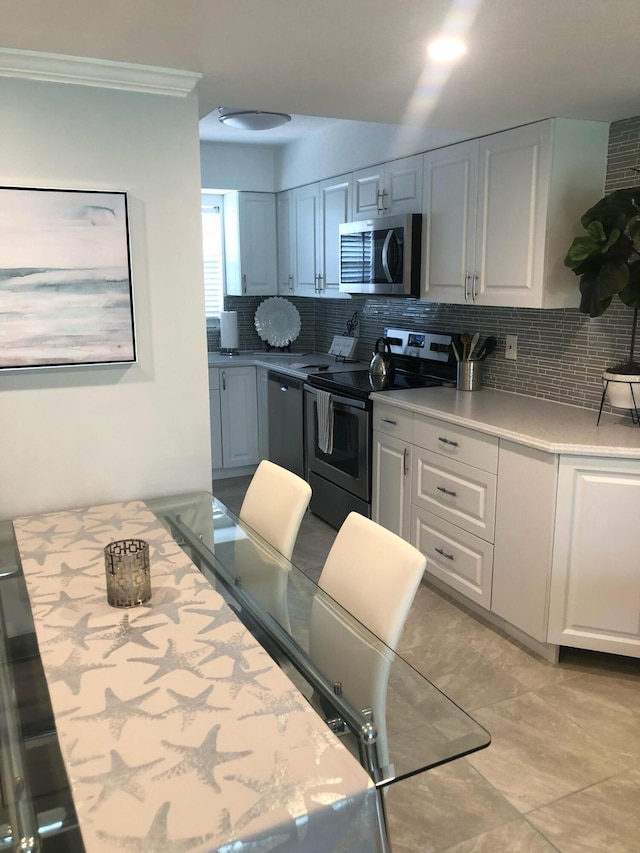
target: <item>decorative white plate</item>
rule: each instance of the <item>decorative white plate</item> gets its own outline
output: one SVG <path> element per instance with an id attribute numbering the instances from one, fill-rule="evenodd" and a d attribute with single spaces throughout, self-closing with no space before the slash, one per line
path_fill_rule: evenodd
<path id="1" fill-rule="evenodd" d="M 286 346 L 297 338 L 300 332 L 301 324 L 299 312 L 293 304 L 286 299 L 279 297 L 265 299 L 257 308 L 254 319 L 255 327 L 260 338 L 267 341 L 269 345 L 276 347 Z"/>

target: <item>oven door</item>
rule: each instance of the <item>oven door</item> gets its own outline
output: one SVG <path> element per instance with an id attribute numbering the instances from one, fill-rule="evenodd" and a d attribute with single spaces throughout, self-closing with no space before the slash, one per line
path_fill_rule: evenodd
<path id="1" fill-rule="evenodd" d="M 332 394 L 333 416 L 333 448 L 330 454 L 325 453 L 319 448 L 318 437 L 317 393 L 315 388 L 305 384 L 305 419 L 307 463 L 308 470 L 343 489 L 366 502 L 370 500 L 371 482 L 371 405 L 368 401 L 363 401 Z"/>

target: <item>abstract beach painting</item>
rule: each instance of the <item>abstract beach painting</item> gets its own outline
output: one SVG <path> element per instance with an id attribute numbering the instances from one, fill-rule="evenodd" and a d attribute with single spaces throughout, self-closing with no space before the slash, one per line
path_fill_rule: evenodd
<path id="1" fill-rule="evenodd" d="M 136 362 L 136 352 L 126 192 L 116 192 L 0 187 L 0 369 Z"/>

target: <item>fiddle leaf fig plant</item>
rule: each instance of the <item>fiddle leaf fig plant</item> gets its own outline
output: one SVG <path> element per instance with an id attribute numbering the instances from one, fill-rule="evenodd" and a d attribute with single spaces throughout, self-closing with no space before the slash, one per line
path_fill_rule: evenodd
<path id="1" fill-rule="evenodd" d="M 587 234 L 575 238 L 568 252 L 564 262 L 580 279 L 580 311 L 593 317 L 601 316 L 607 309 L 615 297 L 633 310 L 632 332 L 628 360 L 609 369 L 614 373 L 633 374 L 640 373 L 640 365 L 634 357 L 640 302 L 640 186 L 613 191 L 605 196 L 585 213 L 580 220 Z"/>

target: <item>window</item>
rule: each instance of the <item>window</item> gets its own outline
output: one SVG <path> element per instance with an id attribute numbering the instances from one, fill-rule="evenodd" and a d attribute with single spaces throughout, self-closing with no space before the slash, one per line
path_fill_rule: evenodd
<path id="1" fill-rule="evenodd" d="M 205 301 L 205 312 L 207 318 L 219 318 L 220 313 L 224 306 L 223 300 L 224 292 L 224 245 L 223 222 L 223 195 L 202 192 L 201 210 L 202 214 Z"/>

